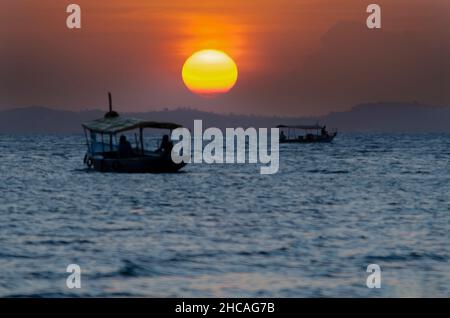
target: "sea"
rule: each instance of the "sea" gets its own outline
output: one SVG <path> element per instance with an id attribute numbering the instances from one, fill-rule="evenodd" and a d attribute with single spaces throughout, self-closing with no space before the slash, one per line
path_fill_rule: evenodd
<path id="1" fill-rule="evenodd" d="M 191 164 L 176 174 L 129 174 L 101 173 L 89 170 L 82 164 L 86 148 L 83 135 L 0 135 L 0 297 L 450 297 L 450 134 L 359 134 L 341 134 L 331 144 L 280 144 L 280 171 L 273 175 L 261 175 L 257 164 Z M 80 266 L 80 288 L 69 288 L 67 281 L 72 273 L 66 271 L 71 263 Z M 379 271 L 367 271 L 370 264 L 378 265 Z M 375 273 L 380 286 L 370 285 Z"/>

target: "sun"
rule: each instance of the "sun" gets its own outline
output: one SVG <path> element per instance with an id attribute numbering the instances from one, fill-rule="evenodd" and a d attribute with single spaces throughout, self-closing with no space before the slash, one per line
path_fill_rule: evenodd
<path id="1" fill-rule="evenodd" d="M 184 64 L 182 71 L 182 78 L 187 88 L 194 93 L 204 97 L 213 96 L 226 93 L 232 89 L 236 83 L 238 78 L 238 69 L 236 64 L 232 58 L 223 51 L 209 49 L 196 52 L 188 58 Z"/>

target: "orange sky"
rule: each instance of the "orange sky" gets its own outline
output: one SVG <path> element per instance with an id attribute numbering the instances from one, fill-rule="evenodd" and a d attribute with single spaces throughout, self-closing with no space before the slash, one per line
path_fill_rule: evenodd
<path id="1" fill-rule="evenodd" d="M 198 0 L 77 0 L 71 1 L 39 0 L 0 0 L 0 109 L 36 105 L 65 109 L 91 109 L 105 106 L 106 91 L 111 90 L 119 111 L 141 111 L 168 108 L 189 107 L 218 112 L 291 115 L 312 115 L 347 109 L 357 103 L 373 101 L 415 101 L 439 105 L 450 105 L 450 41 L 449 36 L 450 0 L 389 0 L 377 1 L 383 8 L 383 30 L 371 31 L 365 28 L 365 8 L 370 2 L 359 0 L 251 0 L 202 1 Z M 240 78 L 235 88 L 228 94 L 209 99 L 194 95 L 186 89 L 181 78 L 181 70 L 184 60 L 195 51 L 209 48 L 224 50 L 238 63 Z M 82 6 L 82 30 L 75 31 L 65 28 L 65 7 L 71 2 Z"/>

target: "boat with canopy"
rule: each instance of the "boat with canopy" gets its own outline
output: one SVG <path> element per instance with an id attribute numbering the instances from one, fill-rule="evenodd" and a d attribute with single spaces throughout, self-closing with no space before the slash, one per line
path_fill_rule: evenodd
<path id="1" fill-rule="evenodd" d="M 326 126 L 317 125 L 280 125 L 276 127 L 280 129 L 280 143 L 327 143 L 332 142 L 337 135 L 337 131 L 330 132 L 326 130 Z"/>
<path id="2" fill-rule="evenodd" d="M 87 152 L 84 159 L 84 163 L 90 168 L 103 172 L 147 173 L 159 173 L 174 172 L 178 171 L 185 166 L 185 163 L 177 164 L 172 161 L 171 155 L 172 143 L 169 136 L 172 130 L 182 127 L 181 125 L 173 123 L 149 121 L 139 119 L 122 117 L 116 112 L 112 110 L 112 102 L 111 95 L 109 92 L 109 112 L 102 118 L 82 124 L 85 133 L 87 148 Z M 144 134 L 145 129 L 169 130 L 169 134 L 164 135 L 163 139 L 159 148 L 153 151 L 145 149 Z M 134 148 L 126 137 L 134 130 Z M 117 136 L 121 135 L 118 142 Z"/>

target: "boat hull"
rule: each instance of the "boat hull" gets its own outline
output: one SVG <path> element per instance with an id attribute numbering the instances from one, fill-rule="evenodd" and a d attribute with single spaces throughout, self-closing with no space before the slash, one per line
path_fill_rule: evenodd
<path id="1" fill-rule="evenodd" d="M 287 143 L 300 143 L 304 144 L 315 143 L 331 143 L 336 136 L 337 136 L 337 133 L 334 134 L 326 136 L 315 136 L 315 138 L 292 139 L 280 140 L 280 143 L 284 144 Z"/>
<path id="2" fill-rule="evenodd" d="M 121 158 L 109 158 L 95 157 L 88 159 L 88 165 L 96 171 L 105 172 L 128 173 L 173 173 L 178 171 L 186 165 L 185 163 L 177 164 L 172 161 L 170 157 L 160 156 L 158 157 L 155 156 L 151 157 Z"/>

